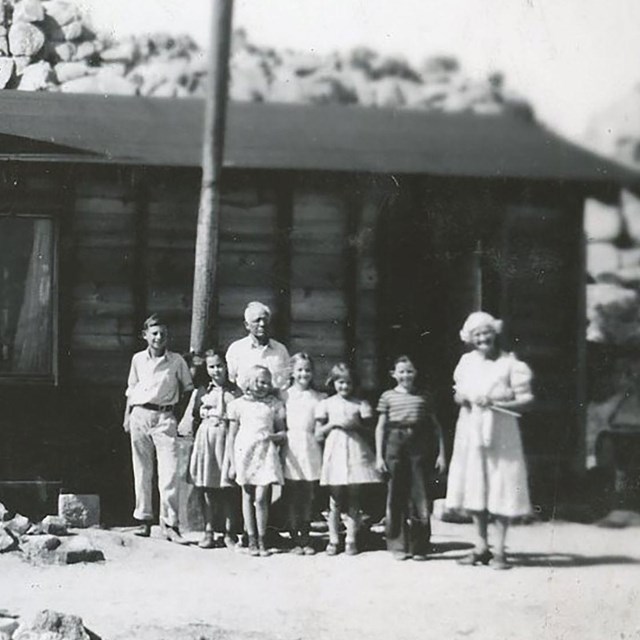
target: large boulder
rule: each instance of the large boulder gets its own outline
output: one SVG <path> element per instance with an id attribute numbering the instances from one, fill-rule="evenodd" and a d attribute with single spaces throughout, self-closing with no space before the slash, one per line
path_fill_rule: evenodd
<path id="1" fill-rule="evenodd" d="M 23 71 L 17 89 L 27 91 L 38 91 L 46 88 L 53 84 L 55 78 L 50 63 L 43 60 L 27 66 Z"/>
<path id="2" fill-rule="evenodd" d="M 0 89 L 4 89 L 9 83 L 13 77 L 13 73 L 15 69 L 15 63 L 12 58 L 1 56 L 0 59 Z"/>
<path id="3" fill-rule="evenodd" d="M 95 69 L 90 67 L 84 62 L 59 62 L 55 67 L 55 73 L 59 83 L 63 83 L 95 73 Z"/>
<path id="4" fill-rule="evenodd" d="M 627 233 L 634 243 L 640 245 L 640 197 L 629 191 L 623 191 L 621 199 L 621 210 L 626 226 Z"/>
<path id="5" fill-rule="evenodd" d="M 636 291 L 607 283 L 598 283 L 587 286 L 587 339 L 591 341 L 616 345 L 625 347 L 640 345 L 640 297 Z"/>
<path id="6" fill-rule="evenodd" d="M 52 0 L 44 2 L 43 6 L 46 13 L 62 27 L 80 19 L 78 7 L 75 3 L 67 2 L 60 0 Z"/>
<path id="7" fill-rule="evenodd" d="M 611 244 L 606 242 L 589 242 L 586 248 L 586 266 L 588 274 L 595 278 L 604 273 L 611 273 L 617 270 L 620 264 L 620 261 L 617 248 Z"/>
<path id="8" fill-rule="evenodd" d="M 41 50 L 45 42 L 45 34 L 36 26 L 30 23 L 18 22 L 14 22 L 9 30 L 9 46 L 12 56 L 18 56 L 33 57 Z"/>
<path id="9" fill-rule="evenodd" d="M 37 613 L 33 618 L 21 621 L 20 625 L 14 633 L 12 640 L 90 640 L 90 636 L 85 629 L 82 620 L 79 616 L 64 614 L 49 610 L 44 610 Z"/>
<path id="10" fill-rule="evenodd" d="M 41 0 L 21 0 L 14 5 L 13 20 L 15 22 L 40 22 L 44 20 L 45 14 Z"/>
<path id="11" fill-rule="evenodd" d="M 623 220 L 618 206 L 612 205 L 608 205 L 598 200 L 590 198 L 586 200 L 584 211 L 584 232 L 589 242 L 613 242 L 618 239 L 623 229 Z"/>

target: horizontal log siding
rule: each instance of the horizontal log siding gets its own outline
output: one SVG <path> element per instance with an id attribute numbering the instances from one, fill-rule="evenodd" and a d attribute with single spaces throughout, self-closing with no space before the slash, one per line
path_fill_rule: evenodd
<path id="1" fill-rule="evenodd" d="M 347 359 L 348 349 L 345 328 L 348 316 L 347 290 L 349 238 L 349 206 L 344 190 L 333 184 L 311 184 L 301 181 L 295 184 L 292 200 L 291 261 L 291 293 L 290 350 L 292 354 L 299 351 L 306 351 L 315 359 L 317 383 L 322 385 L 331 366 L 341 360 Z"/>

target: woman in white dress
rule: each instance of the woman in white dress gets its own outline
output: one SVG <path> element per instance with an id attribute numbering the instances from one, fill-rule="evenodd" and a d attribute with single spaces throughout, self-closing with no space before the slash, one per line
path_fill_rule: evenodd
<path id="1" fill-rule="evenodd" d="M 503 323 L 486 312 L 474 312 L 467 319 L 460 333 L 461 339 L 474 350 L 462 356 L 454 373 L 455 401 L 460 407 L 449 474 L 446 508 L 468 512 L 472 515 L 478 534 L 478 541 L 473 551 L 459 561 L 462 565 L 491 564 L 497 569 L 510 568 L 505 555 L 505 540 L 509 524 L 512 519 L 529 514 L 531 510 L 525 462 L 518 421 L 521 412 L 529 408 L 533 401 L 531 388 L 532 374 L 528 366 L 511 353 L 502 351 L 497 344 Z M 489 550 L 488 535 L 488 516 L 492 515 L 498 532 L 492 554 Z"/>

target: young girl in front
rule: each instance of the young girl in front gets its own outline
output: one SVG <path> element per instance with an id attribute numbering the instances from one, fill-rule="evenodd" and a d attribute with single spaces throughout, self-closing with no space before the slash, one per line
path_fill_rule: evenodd
<path id="1" fill-rule="evenodd" d="M 277 445 L 285 440 L 285 410 L 282 401 L 275 396 L 270 370 L 261 365 L 255 365 L 248 370 L 245 377 L 245 394 L 229 404 L 228 411 L 230 430 L 229 451 L 230 455 L 229 478 L 234 479 L 242 488 L 242 509 L 249 545 L 249 553 L 254 556 L 269 556 L 265 541 L 272 484 L 283 484 L 283 474 Z"/>
<path id="2" fill-rule="evenodd" d="M 284 497 L 288 510 L 290 530 L 294 546 L 293 553 L 300 555 L 312 555 L 316 552 L 310 544 L 309 535 L 313 504 L 322 464 L 322 448 L 314 433 L 314 421 L 316 409 L 325 395 L 312 388 L 313 364 L 309 355 L 305 353 L 298 353 L 291 357 L 291 385 L 283 394 L 286 411 L 287 437 L 284 447 L 284 476 L 285 480 Z"/>
<path id="3" fill-rule="evenodd" d="M 234 545 L 234 530 L 236 526 L 235 490 L 237 490 L 227 478 L 227 459 L 226 455 L 228 431 L 227 408 L 238 394 L 236 388 L 228 381 L 226 364 L 223 353 L 216 350 L 208 350 L 204 355 L 204 361 L 209 382 L 198 387 L 193 393 L 179 429 L 182 434 L 195 434 L 194 444 L 189 467 L 189 479 L 199 493 L 201 507 L 205 524 L 204 536 L 198 546 L 207 549 L 225 545 L 231 549 Z M 224 539 L 215 536 L 216 523 L 220 523 L 218 529 L 224 529 Z"/>
<path id="4" fill-rule="evenodd" d="M 350 556 L 358 553 L 356 537 L 359 523 L 361 486 L 366 484 L 380 482 L 381 478 L 376 471 L 374 454 L 364 437 L 373 417 L 371 406 L 365 401 L 354 396 L 355 379 L 351 369 L 344 363 L 338 363 L 331 369 L 327 384 L 330 393 L 335 394 L 320 402 L 316 414 L 316 436 L 324 442 L 324 449 L 320 484 L 329 487 L 330 495 L 329 522 L 329 543 L 326 550 L 327 555 L 337 555 L 339 547 L 339 529 L 341 512 L 345 515 L 346 527 L 345 552 Z"/>
<path id="5" fill-rule="evenodd" d="M 417 370 L 409 356 L 401 355 L 395 361 L 390 375 L 396 383 L 395 387 L 384 392 L 379 399 L 377 410 L 379 415 L 376 431 L 376 465 L 379 472 L 388 474 L 386 514 L 385 521 L 387 547 L 399 561 L 411 557 L 415 560 L 425 560 L 430 542 L 430 497 L 427 492 L 428 478 L 434 467 L 443 473 L 445 468 L 444 445 L 442 430 L 429 399 L 416 389 Z"/>

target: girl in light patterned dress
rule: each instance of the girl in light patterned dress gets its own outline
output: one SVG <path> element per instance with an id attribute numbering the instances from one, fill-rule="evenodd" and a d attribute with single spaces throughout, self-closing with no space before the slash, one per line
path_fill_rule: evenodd
<path id="1" fill-rule="evenodd" d="M 287 439 L 284 448 L 284 474 L 285 480 L 284 499 L 288 509 L 290 531 L 294 545 L 293 552 L 298 555 L 312 555 L 316 552 L 311 545 L 309 536 L 313 505 L 322 466 L 322 448 L 315 436 L 315 414 L 317 406 L 327 396 L 312 388 L 313 364 L 309 355 L 305 353 L 298 353 L 291 357 L 292 385 L 282 394 L 286 409 Z"/>
<path id="2" fill-rule="evenodd" d="M 275 396 L 270 370 L 261 365 L 255 365 L 248 370 L 245 379 L 246 389 L 244 395 L 229 404 L 228 413 L 230 427 L 229 458 L 229 478 L 234 479 L 242 488 L 243 495 L 242 506 L 245 527 L 248 537 L 250 554 L 254 556 L 269 556 L 265 541 L 272 484 L 283 484 L 283 474 L 278 447 L 285 439 L 285 410 L 282 401 Z"/>
<path id="3" fill-rule="evenodd" d="M 195 433 L 194 444 L 189 466 L 189 481 L 195 486 L 198 493 L 205 523 L 204 537 L 199 544 L 200 548 L 208 549 L 225 545 L 231 549 L 234 545 L 234 529 L 236 492 L 237 488 L 227 479 L 227 442 L 228 430 L 227 407 L 238 394 L 237 388 L 228 381 L 226 364 L 223 353 L 212 349 L 205 353 L 204 360 L 210 383 L 202 385 L 194 391 L 184 416 L 179 426 L 179 433 L 190 434 Z M 219 529 L 224 529 L 224 540 L 215 536 L 216 521 Z"/>
<path id="4" fill-rule="evenodd" d="M 354 396 L 354 375 L 346 363 L 339 363 L 332 368 L 327 383 L 330 392 L 335 394 L 319 403 L 316 413 L 316 436 L 324 442 L 324 448 L 320 484 L 330 488 L 329 531 L 329 542 L 326 551 L 329 556 L 338 554 L 340 514 L 345 514 L 346 530 L 345 552 L 350 556 L 358 553 L 356 538 L 360 514 L 360 496 L 362 485 L 381 482 L 381 478 L 375 468 L 375 455 L 364 437 L 372 422 L 373 412 L 369 403 Z"/>

